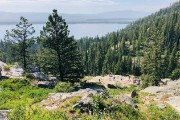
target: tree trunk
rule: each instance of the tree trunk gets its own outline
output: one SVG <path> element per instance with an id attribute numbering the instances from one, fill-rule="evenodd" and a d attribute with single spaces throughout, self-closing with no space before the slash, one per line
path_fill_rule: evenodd
<path id="1" fill-rule="evenodd" d="M 26 58 L 26 54 L 25 43 L 23 43 L 23 60 L 24 68 L 25 72 L 27 68 Z M 25 40 L 24 39 L 24 41 L 25 41 Z"/>
<path id="2" fill-rule="evenodd" d="M 61 57 L 60 53 L 56 53 L 58 54 L 58 65 L 59 73 L 61 81 L 64 81 L 64 77 L 63 72 L 61 69 L 62 69 L 61 66 L 62 68 L 61 63 Z"/>
<path id="3" fill-rule="evenodd" d="M 27 67 L 26 60 L 25 53 L 24 51 L 23 58 L 24 66 L 25 72 Z"/>

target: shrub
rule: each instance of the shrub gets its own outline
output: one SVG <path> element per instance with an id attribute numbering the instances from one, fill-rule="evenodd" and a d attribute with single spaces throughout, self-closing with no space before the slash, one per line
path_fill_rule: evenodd
<path id="1" fill-rule="evenodd" d="M 4 66 L 4 71 L 9 71 L 12 66 L 13 65 L 6 65 L 8 66 Z"/>
<path id="2" fill-rule="evenodd" d="M 180 69 L 175 69 L 172 73 L 170 77 L 171 77 L 172 80 L 175 80 L 180 78 Z"/>
<path id="3" fill-rule="evenodd" d="M 27 73 L 25 74 L 26 78 L 32 79 L 35 79 L 35 76 L 34 75 L 30 73 Z"/>
<path id="4" fill-rule="evenodd" d="M 92 106 L 93 116 L 97 117 L 97 119 L 103 119 L 103 117 L 107 118 L 108 116 L 110 119 L 117 120 L 115 119 L 130 120 L 143 120 L 145 119 L 144 116 L 141 115 L 138 110 L 134 109 L 132 106 L 119 104 L 113 103 L 115 102 L 111 99 L 107 99 L 100 96 L 93 96 L 93 101 Z"/>
<path id="5" fill-rule="evenodd" d="M 14 79 L 9 79 L 0 84 L 2 87 L 2 88 L 7 89 L 13 91 L 15 91 L 23 87 L 25 87 L 29 85 L 30 85 L 29 81 L 28 81 L 24 79 L 21 79 L 18 78 Z"/>
<path id="6" fill-rule="evenodd" d="M 75 90 L 74 87 L 73 88 L 69 82 L 60 82 L 56 85 L 55 90 L 57 92 L 65 92 L 63 93 L 68 92 L 73 92 Z"/>

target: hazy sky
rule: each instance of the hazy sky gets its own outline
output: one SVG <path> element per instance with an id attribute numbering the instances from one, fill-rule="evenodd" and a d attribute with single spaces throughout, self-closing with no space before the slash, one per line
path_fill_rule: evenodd
<path id="1" fill-rule="evenodd" d="M 64 13 L 98 13 L 108 11 L 128 10 L 145 11 L 150 12 L 154 12 L 162 8 L 169 6 L 169 5 L 178 0 L 0 0 L 0 11 L 17 12 L 48 12 L 48 13 L 52 11 L 53 8 L 58 9 L 59 12 Z"/>

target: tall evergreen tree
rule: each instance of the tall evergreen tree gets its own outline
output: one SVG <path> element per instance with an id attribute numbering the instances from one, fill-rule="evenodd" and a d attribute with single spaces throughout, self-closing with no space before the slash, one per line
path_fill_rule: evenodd
<path id="1" fill-rule="evenodd" d="M 48 17 L 48 21 L 44 27 L 43 26 L 43 31 L 41 31 L 41 39 L 43 46 L 44 47 L 51 50 L 52 51 L 51 54 L 54 54 L 54 60 L 52 61 L 54 69 L 53 71 L 49 71 L 53 74 L 54 74 L 58 75 L 61 79 L 62 81 L 67 80 L 73 80 L 72 83 L 75 80 L 77 80 L 83 76 L 83 72 L 84 72 L 82 64 L 82 58 L 77 49 L 76 41 L 72 38 L 74 37 L 69 37 L 69 33 L 68 26 L 64 19 L 60 16 L 58 15 L 57 10 L 53 10 L 53 13 Z"/>
<path id="2" fill-rule="evenodd" d="M 27 64 L 28 56 L 28 48 L 34 44 L 34 37 L 32 36 L 35 32 L 34 27 L 32 27 L 32 24 L 29 24 L 28 20 L 23 17 L 22 18 L 21 16 L 20 21 L 16 26 L 16 28 L 15 28 L 10 31 L 6 31 L 5 40 L 5 41 L 9 41 L 13 43 L 13 48 L 14 48 L 13 50 L 17 51 L 18 55 L 20 56 L 18 60 L 22 63 L 25 70 L 27 69 L 28 62 Z"/>
<path id="3" fill-rule="evenodd" d="M 145 44 L 146 51 L 144 51 L 144 56 L 142 64 L 142 72 L 143 74 L 151 76 L 152 78 L 150 82 L 151 85 L 159 85 L 159 82 L 162 75 L 161 74 L 161 68 L 162 64 L 161 59 L 162 54 L 161 49 L 162 40 L 160 32 L 157 29 L 153 28 L 152 28 L 147 30 L 148 34 L 148 38 Z"/>
<path id="4" fill-rule="evenodd" d="M 178 57 L 180 56 L 176 56 L 177 50 L 178 49 L 176 43 L 175 45 L 172 52 L 169 60 L 170 60 L 169 63 L 168 68 L 167 72 L 168 70 L 168 74 L 169 76 L 171 72 L 172 74 L 172 72 L 176 67 L 177 69 L 178 63 Z"/>

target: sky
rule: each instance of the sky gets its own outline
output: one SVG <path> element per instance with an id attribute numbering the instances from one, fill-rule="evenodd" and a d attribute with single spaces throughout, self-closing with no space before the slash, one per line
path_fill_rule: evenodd
<path id="1" fill-rule="evenodd" d="M 136 11 L 153 12 L 157 11 L 162 8 L 163 8 L 168 6 L 178 0 L 0 0 L 0 11 L 11 12 L 43 12 L 52 13 L 50 12 L 54 9 L 57 9 L 60 13 L 79 14 L 89 14 L 105 12 L 110 11 L 121 11 L 132 10 Z"/>

